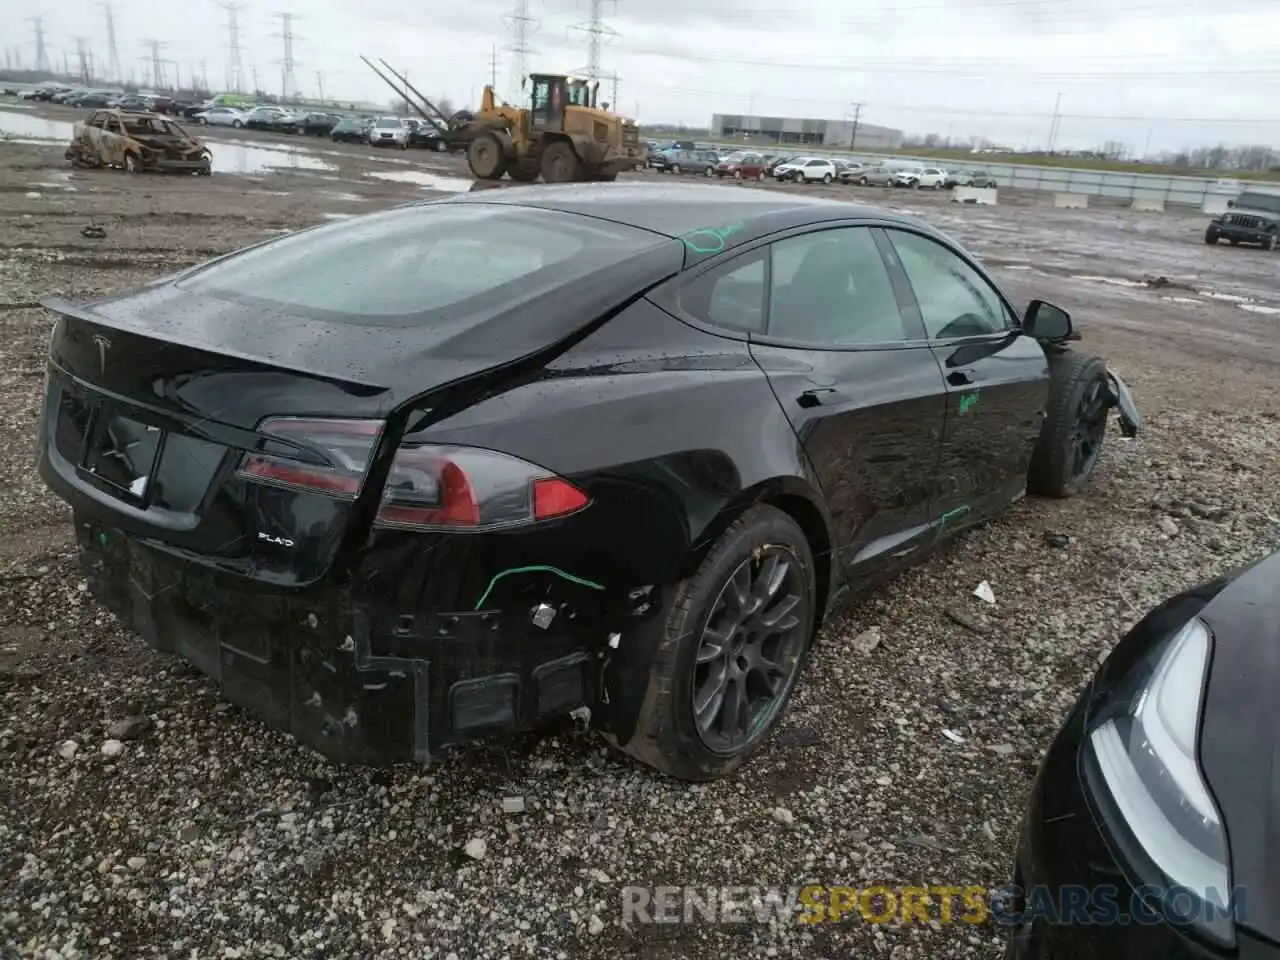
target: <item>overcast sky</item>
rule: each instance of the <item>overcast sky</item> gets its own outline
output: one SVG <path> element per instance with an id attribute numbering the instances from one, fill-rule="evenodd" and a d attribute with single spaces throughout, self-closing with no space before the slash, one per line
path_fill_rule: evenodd
<path id="1" fill-rule="evenodd" d="M 1057 95 L 1062 94 L 1058 146 L 1092 147 L 1110 139 L 1127 142 L 1135 152 L 1221 142 L 1280 144 L 1280 0 L 714 0 L 605 0 L 605 23 L 614 33 L 601 49 L 604 75 L 618 74 L 618 108 L 644 122 L 678 121 L 705 126 L 715 112 L 848 118 L 859 101 L 862 121 L 920 133 L 983 136 L 1017 147 L 1045 145 Z M 489 78 L 496 45 L 498 93 L 512 96 L 513 0 L 469 0 L 433 20 L 422 0 L 244 0 L 239 16 L 244 75 L 274 93 L 281 87 L 280 10 L 294 14 L 296 75 L 301 92 L 314 95 L 321 70 L 326 95 L 387 101 L 389 92 L 356 56 L 385 57 L 428 96 L 447 96 L 457 105 L 474 101 Z M 113 0 L 120 60 L 145 80 L 145 38 L 163 41 L 162 56 L 177 62 L 184 78 L 202 62 L 213 87 L 227 86 L 228 14 L 213 0 L 158 5 L 152 0 Z M 49 55 L 57 62 L 86 35 L 97 64 L 108 63 L 104 10 L 100 0 L 8 0 L 0 17 L 0 42 L 30 66 L 36 53 L 30 16 L 43 15 Z M 539 22 L 530 34 L 529 68 L 563 73 L 581 69 L 588 63 L 588 35 L 573 28 L 589 17 L 589 0 L 528 0 L 529 14 Z"/>

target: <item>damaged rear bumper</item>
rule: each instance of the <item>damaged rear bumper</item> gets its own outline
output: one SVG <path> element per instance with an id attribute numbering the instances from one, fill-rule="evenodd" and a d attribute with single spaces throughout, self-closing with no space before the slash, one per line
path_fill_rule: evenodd
<path id="1" fill-rule="evenodd" d="M 410 615 L 375 609 L 358 601 L 341 584 L 329 583 L 304 595 L 224 577 L 79 515 L 74 526 L 91 593 L 156 650 L 178 655 L 215 681 L 226 698 L 336 762 L 381 765 L 404 761 L 426 762 L 443 747 L 493 734 L 532 728 L 541 720 L 596 703 L 603 653 L 587 649 L 569 622 L 538 629 L 523 609 L 517 614 L 489 611 Z"/>

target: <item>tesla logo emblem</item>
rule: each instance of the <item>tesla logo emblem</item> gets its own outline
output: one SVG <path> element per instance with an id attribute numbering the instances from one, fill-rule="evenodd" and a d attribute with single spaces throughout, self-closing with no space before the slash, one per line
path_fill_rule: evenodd
<path id="1" fill-rule="evenodd" d="M 92 339 L 97 348 L 100 364 L 100 373 L 105 375 L 105 368 L 107 351 L 111 345 L 111 341 L 103 335 L 95 334 Z"/>
<path id="2" fill-rule="evenodd" d="M 258 535 L 259 540 L 286 547 L 291 547 L 295 546 L 295 542 L 291 539 L 273 536 L 259 530 Z"/>

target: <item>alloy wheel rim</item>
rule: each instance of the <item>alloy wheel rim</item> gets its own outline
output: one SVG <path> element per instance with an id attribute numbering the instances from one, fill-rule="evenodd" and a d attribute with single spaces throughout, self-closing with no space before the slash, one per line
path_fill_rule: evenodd
<path id="1" fill-rule="evenodd" d="M 795 556 L 782 547 L 770 546 L 761 549 L 740 564 L 723 585 L 712 606 L 698 644 L 691 696 L 694 719 L 698 734 L 708 749 L 719 754 L 733 755 L 754 741 L 776 716 L 798 674 L 809 611 L 799 565 Z"/>
<path id="2" fill-rule="evenodd" d="M 1072 476 L 1077 479 L 1087 476 L 1091 472 L 1097 461 L 1106 427 L 1108 409 L 1102 379 L 1096 376 L 1086 388 L 1078 405 L 1075 425 L 1073 429 L 1071 446 L 1072 460 Z"/>

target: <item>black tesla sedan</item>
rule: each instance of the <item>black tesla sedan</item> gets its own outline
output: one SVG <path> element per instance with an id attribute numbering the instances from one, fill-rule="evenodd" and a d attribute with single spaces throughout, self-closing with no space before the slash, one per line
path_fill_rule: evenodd
<path id="1" fill-rule="evenodd" d="M 1125 387 L 1099 359 L 1065 348 L 1071 318 L 1043 302 L 1018 312 L 979 264 L 923 223 L 844 203 L 712 187 L 589 184 L 492 191 L 409 205 L 279 238 L 211 261 L 129 294 L 83 305 L 56 302 L 39 470 L 70 505 L 93 592 L 151 644 L 190 659 L 236 700 L 337 760 L 425 759 L 442 746 L 573 712 L 635 756 L 681 778 L 711 778 L 731 769 L 764 740 L 789 697 L 817 627 L 836 600 L 900 568 L 955 531 L 998 514 L 1028 490 L 1065 497 L 1081 489 L 1093 468 L 1113 406 L 1130 433 L 1139 426 Z"/>
<path id="2" fill-rule="evenodd" d="M 994 906 L 1014 931 L 1007 956 L 1021 960 L 1060 958 L 1280 958 L 1280 870 L 1276 858 L 1277 772 L 1274 717 L 1280 649 L 1280 553 L 1247 568 L 1176 597 L 1152 611 L 1118 644 L 1083 694 L 1042 763 L 1024 824 L 1011 887 L 998 891 Z"/>

